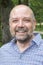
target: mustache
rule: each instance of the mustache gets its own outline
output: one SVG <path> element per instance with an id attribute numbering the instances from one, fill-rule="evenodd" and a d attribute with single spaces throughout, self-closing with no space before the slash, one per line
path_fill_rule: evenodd
<path id="1" fill-rule="evenodd" d="M 25 27 L 19 27 L 14 30 L 17 32 L 27 32 L 29 30 Z"/>

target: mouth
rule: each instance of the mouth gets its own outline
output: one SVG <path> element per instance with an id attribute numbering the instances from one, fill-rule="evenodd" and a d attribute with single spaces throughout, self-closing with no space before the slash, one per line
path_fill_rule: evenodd
<path id="1" fill-rule="evenodd" d="M 23 34 L 27 32 L 21 31 L 17 31 L 16 33 Z"/>
<path id="2" fill-rule="evenodd" d="M 26 33 L 27 33 L 27 28 L 18 28 L 14 31 L 18 34 L 21 34 L 22 35 Z"/>
<path id="3" fill-rule="evenodd" d="M 27 33 L 23 31 L 19 31 L 15 33 L 18 35 L 23 36 Z"/>
<path id="4" fill-rule="evenodd" d="M 19 30 L 16 30 L 16 32 L 21 32 L 19 33 L 26 32 L 28 31 L 26 30 L 21 30 L 23 29 Z"/>

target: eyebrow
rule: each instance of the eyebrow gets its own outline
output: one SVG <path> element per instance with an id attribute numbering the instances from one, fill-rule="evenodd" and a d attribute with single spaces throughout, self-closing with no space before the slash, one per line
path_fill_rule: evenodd
<path id="1" fill-rule="evenodd" d="M 24 17 L 23 19 L 31 20 L 31 18 L 29 17 Z"/>
<path id="2" fill-rule="evenodd" d="M 9 20 L 14 20 L 19 18 L 12 18 Z"/>

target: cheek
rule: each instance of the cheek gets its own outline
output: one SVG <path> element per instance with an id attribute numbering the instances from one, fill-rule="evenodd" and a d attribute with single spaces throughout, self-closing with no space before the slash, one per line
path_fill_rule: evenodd
<path id="1" fill-rule="evenodd" d="M 14 36 L 15 34 L 15 25 L 12 23 L 10 23 L 9 26 L 11 35 Z"/>
<path id="2" fill-rule="evenodd" d="M 11 22 L 9 25 L 10 26 L 10 30 L 11 28 L 12 30 L 15 29 L 16 24 L 15 26 L 15 24 Z"/>
<path id="3" fill-rule="evenodd" d="M 14 27 L 12 26 L 10 26 L 10 30 L 11 34 L 14 33 Z"/>
<path id="4" fill-rule="evenodd" d="M 33 27 L 32 23 L 28 23 L 27 25 L 26 23 L 26 27 L 31 30 Z"/>

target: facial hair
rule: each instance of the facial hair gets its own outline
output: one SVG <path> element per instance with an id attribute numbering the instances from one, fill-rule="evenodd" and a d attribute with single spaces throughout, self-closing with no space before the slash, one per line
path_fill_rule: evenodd
<path id="1" fill-rule="evenodd" d="M 32 33 L 31 35 L 29 34 L 28 34 L 23 38 L 21 39 L 16 37 L 16 34 L 15 36 L 16 40 L 17 40 L 22 43 L 29 41 L 32 37 Z M 25 27 L 19 27 L 15 29 L 15 32 L 23 32 L 24 33 L 29 31 L 29 29 Z"/>

